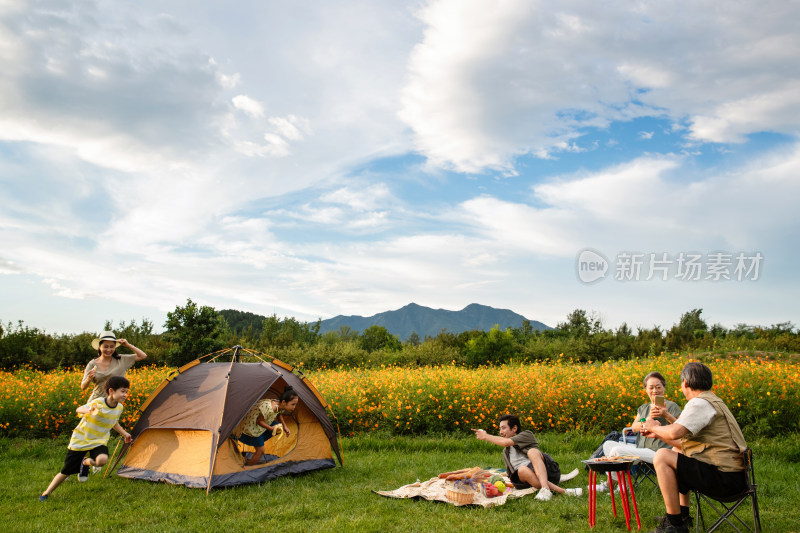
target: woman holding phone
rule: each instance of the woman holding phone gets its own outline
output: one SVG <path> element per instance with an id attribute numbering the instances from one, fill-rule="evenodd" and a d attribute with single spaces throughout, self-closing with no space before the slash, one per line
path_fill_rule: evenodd
<path id="1" fill-rule="evenodd" d="M 638 434 L 635 446 L 607 440 L 603 445 L 605 456 L 611 456 L 632 455 L 640 457 L 647 462 L 652 463 L 656 452 L 659 448 L 670 447 L 667 443 L 655 438 L 645 437 L 640 433 L 646 420 L 654 419 L 659 421 L 661 425 L 669 425 L 677 419 L 681 412 L 681 408 L 675 403 L 664 398 L 666 387 L 665 378 L 658 372 L 650 372 L 643 380 L 644 391 L 651 401 L 642 405 L 638 408 L 636 418 L 631 425 L 632 431 Z"/>

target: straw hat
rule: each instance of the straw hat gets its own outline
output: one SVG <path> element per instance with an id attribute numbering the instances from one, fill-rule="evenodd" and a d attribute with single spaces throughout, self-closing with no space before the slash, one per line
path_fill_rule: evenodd
<path id="1" fill-rule="evenodd" d="M 103 331 L 99 337 L 92 340 L 91 345 L 93 349 L 98 350 L 101 342 L 109 340 L 116 342 L 115 348 L 121 344 L 117 340 L 114 333 L 111 331 Z"/>

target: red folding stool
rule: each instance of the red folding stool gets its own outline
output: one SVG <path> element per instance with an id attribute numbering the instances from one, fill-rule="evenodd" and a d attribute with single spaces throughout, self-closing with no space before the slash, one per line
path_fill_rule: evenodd
<path id="1" fill-rule="evenodd" d="M 612 505 L 612 511 L 616 518 L 617 514 L 614 493 L 614 484 L 611 472 L 616 472 L 620 490 L 620 497 L 626 521 L 627 530 L 631 530 L 630 520 L 631 516 L 630 503 L 628 497 L 630 493 L 638 530 L 642 529 L 632 481 L 629 471 L 636 461 L 633 460 L 593 460 L 582 461 L 590 468 L 589 485 L 589 523 L 591 528 L 595 527 L 597 494 L 596 489 L 597 473 L 607 473 L 608 482 Z"/>

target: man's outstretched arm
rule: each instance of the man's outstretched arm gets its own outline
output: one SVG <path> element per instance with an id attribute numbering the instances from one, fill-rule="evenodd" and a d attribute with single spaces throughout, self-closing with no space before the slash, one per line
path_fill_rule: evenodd
<path id="1" fill-rule="evenodd" d="M 473 427 L 472 431 L 474 431 L 477 439 L 482 440 L 501 446 L 505 447 L 509 447 L 514 445 L 514 441 L 512 439 L 499 436 L 492 435 L 488 433 L 482 429 L 474 429 Z"/>

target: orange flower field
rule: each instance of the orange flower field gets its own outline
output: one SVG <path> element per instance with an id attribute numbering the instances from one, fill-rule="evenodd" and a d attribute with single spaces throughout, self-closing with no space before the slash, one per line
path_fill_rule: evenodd
<path id="1" fill-rule="evenodd" d="M 525 364 L 512 364 L 472 369 L 458 366 L 362 368 L 308 372 L 307 376 L 328 401 L 343 436 L 375 430 L 399 434 L 420 434 L 430 432 L 467 432 L 471 428 L 483 428 L 496 433 L 496 417 L 507 412 L 518 413 L 524 425 L 537 431 L 581 431 L 599 433 L 622 428 L 633 420 L 637 407 L 645 401 L 641 380 L 649 371 L 658 370 L 667 378 L 667 397 L 682 406 L 685 402 L 679 386 L 679 372 L 689 357 L 675 354 L 649 358 L 591 364 L 574 364 L 567 360 Z M 800 426 L 800 366 L 789 361 L 743 358 L 704 360 L 714 372 L 715 392 L 726 401 L 747 434 L 774 435 L 798 431 Z M 88 398 L 89 392 L 79 390 L 82 368 L 48 373 L 24 369 L 13 372 L 0 372 L 0 436 L 51 437 L 70 432 L 78 422 L 74 409 Z M 133 386 L 120 424 L 131 429 L 138 416 L 137 409 L 171 369 L 166 367 L 142 367 L 129 370 L 127 375 Z"/>

